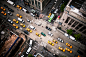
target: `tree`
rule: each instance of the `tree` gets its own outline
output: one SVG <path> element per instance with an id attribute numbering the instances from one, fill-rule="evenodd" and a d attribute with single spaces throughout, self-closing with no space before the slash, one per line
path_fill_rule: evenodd
<path id="1" fill-rule="evenodd" d="M 70 36 L 72 34 L 73 30 L 71 29 L 68 30 L 67 28 L 67 32 Z"/>
<path id="2" fill-rule="evenodd" d="M 35 57 L 31 54 L 29 54 L 28 57 Z"/>
<path id="3" fill-rule="evenodd" d="M 65 7 L 64 3 L 63 3 L 60 8 L 63 13 Z"/>
<path id="4" fill-rule="evenodd" d="M 74 34 L 74 36 L 76 40 L 80 38 L 81 36 L 81 34 Z"/>

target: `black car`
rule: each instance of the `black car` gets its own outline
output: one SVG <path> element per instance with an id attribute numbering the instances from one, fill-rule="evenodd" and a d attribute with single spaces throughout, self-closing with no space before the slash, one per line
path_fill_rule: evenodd
<path id="1" fill-rule="evenodd" d="M 14 12 L 14 10 L 10 8 L 8 8 L 9 11 Z"/>
<path id="2" fill-rule="evenodd" d="M 50 32 L 52 29 L 47 26 L 46 25 L 46 30 L 47 28 Z"/>
<path id="3" fill-rule="evenodd" d="M 83 54 L 79 49 L 77 52 L 82 55 L 83 55 Z"/>
<path id="4" fill-rule="evenodd" d="M 4 3 L 4 7 L 8 8 L 9 7 L 5 4 Z"/>

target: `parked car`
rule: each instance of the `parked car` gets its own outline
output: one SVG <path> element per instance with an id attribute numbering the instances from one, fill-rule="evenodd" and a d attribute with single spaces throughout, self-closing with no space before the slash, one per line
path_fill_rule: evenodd
<path id="1" fill-rule="evenodd" d="M 46 30 L 47 28 L 50 32 L 52 29 L 47 26 L 46 25 Z"/>
<path id="2" fill-rule="evenodd" d="M 81 55 L 83 55 L 83 53 L 79 50 L 76 51 Z"/>
<path id="3" fill-rule="evenodd" d="M 16 23 L 18 23 L 20 22 L 15 19 L 12 20 Z"/>
<path id="4" fill-rule="evenodd" d="M 14 12 L 14 10 L 10 8 L 8 8 L 9 11 Z"/>
<path id="5" fill-rule="evenodd" d="M 12 24 L 13 24 L 13 20 L 12 22 L 9 18 L 7 21 Z"/>
<path id="6" fill-rule="evenodd" d="M 68 43 L 66 43 L 67 46 L 71 48 L 73 47 Z"/>
<path id="7" fill-rule="evenodd" d="M 20 9 L 21 9 L 23 8 L 19 5 L 15 6 Z"/>
<path id="8" fill-rule="evenodd" d="M 30 32 L 31 34 L 32 32 L 32 30 L 28 28 L 25 29 Z"/>
<path id="9" fill-rule="evenodd" d="M 40 33 L 44 36 L 45 36 L 47 35 L 42 32 Z"/>
<path id="10" fill-rule="evenodd" d="M 32 13 L 29 14 L 34 17 L 36 16 Z"/>
<path id="11" fill-rule="evenodd" d="M 67 49 L 65 50 L 71 53 L 72 53 L 72 50 L 68 49 L 70 48 L 65 48 Z"/>
<path id="12" fill-rule="evenodd" d="M 12 25 L 16 28 L 20 28 L 15 24 Z"/>
<path id="13" fill-rule="evenodd" d="M 26 54 L 30 54 L 28 53 L 30 52 L 32 48 L 30 47 L 29 47 L 26 52 Z"/>
<path id="14" fill-rule="evenodd" d="M 59 41 L 63 43 L 63 40 L 61 38 L 57 38 L 58 40 Z"/>
<path id="15" fill-rule="evenodd" d="M 8 8 L 9 7 L 5 4 L 4 3 L 4 7 Z"/>
<path id="16" fill-rule="evenodd" d="M 6 9 L 4 7 L 0 7 L 4 12 Z"/>
<path id="17" fill-rule="evenodd" d="M 18 18 L 19 21 L 23 23 L 26 22 L 20 18 Z"/>
<path id="18" fill-rule="evenodd" d="M 48 41 L 49 44 L 53 46 L 55 46 L 53 45 L 55 44 L 50 41 Z"/>
<path id="19" fill-rule="evenodd" d="M 3 11 L 1 11 L 2 14 L 6 16 L 7 14 Z"/>
<path id="20" fill-rule="evenodd" d="M 53 12 L 56 13 L 57 13 L 58 9 L 57 9 Z"/>
<path id="21" fill-rule="evenodd" d="M 40 37 L 41 35 L 36 32 L 36 35 Z"/>
<path id="22" fill-rule="evenodd" d="M 34 26 L 30 25 L 29 27 L 34 30 L 36 30 L 36 28 Z"/>
<path id="23" fill-rule="evenodd" d="M 21 18 L 23 17 L 19 14 L 16 14 L 17 17 Z"/>
<path id="24" fill-rule="evenodd" d="M 11 17 L 13 14 L 12 13 L 8 11 L 8 13 Z"/>
<path id="25" fill-rule="evenodd" d="M 21 23 L 20 22 L 20 26 L 25 27 L 25 25 Z"/>
<path id="26" fill-rule="evenodd" d="M 27 19 L 28 22 L 31 23 L 31 20 Z"/>
<path id="27" fill-rule="evenodd" d="M 25 33 L 28 35 L 29 35 L 29 33 L 26 29 L 24 32 Z"/>
<path id="28" fill-rule="evenodd" d="M 33 40 L 30 39 L 29 47 L 32 47 Z"/>
<path id="29" fill-rule="evenodd" d="M 48 32 L 48 35 L 52 36 L 54 35 L 50 32 Z"/>
<path id="30" fill-rule="evenodd" d="M 61 47 L 58 48 L 58 49 L 64 52 L 66 52 L 64 51 L 66 50 Z"/>
<path id="31" fill-rule="evenodd" d="M 57 41 L 53 39 L 53 42 L 57 44 L 58 42 Z"/>

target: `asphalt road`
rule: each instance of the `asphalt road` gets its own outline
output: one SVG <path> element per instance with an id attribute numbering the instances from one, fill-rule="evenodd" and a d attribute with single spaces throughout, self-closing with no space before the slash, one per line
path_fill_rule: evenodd
<path id="1" fill-rule="evenodd" d="M 36 19 L 29 14 L 26 13 L 21 10 L 10 5 L 6 2 L 3 2 L 3 4 L 9 5 L 7 6 L 14 10 L 13 15 L 14 16 L 11 16 L 7 14 L 7 17 L 11 17 L 8 19 L 14 20 L 12 19 L 16 19 L 17 21 L 18 17 L 16 15 L 17 13 L 21 15 L 23 20 L 26 22 L 22 24 L 25 24 L 27 26 L 24 28 L 19 25 L 21 24 L 16 24 L 14 21 L 15 24 L 22 28 L 21 30 L 19 27 L 19 30 L 24 31 L 29 25 L 33 25 L 36 29 L 36 31 L 32 30 L 34 31 L 28 35 L 26 35 L 34 40 L 40 41 L 39 42 L 39 44 L 44 46 L 48 46 L 49 48 L 48 49 L 52 52 L 59 55 L 63 55 L 66 56 L 71 57 L 75 56 L 76 53 L 78 55 L 77 51 L 80 47 L 80 45 L 76 42 L 73 41 L 69 39 L 57 30 L 56 32 L 53 28 L 51 32 L 55 35 L 52 37 L 49 35 L 48 34 L 48 30 L 44 27 L 46 27 L 46 25 L 50 27 L 51 28 L 55 27 L 54 26 L 50 26 L 52 25 L 46 23 L 44 20 L 40 19 L 39 21 L 41 21 L 42 25 L 40 26 L 36 26 L 38 25 L 34 24 L 36 21 Z M 68 47 L 64 44 L 68 43 L 72 45 L 74 47 L 71 49 L 73 52 L 71 55 L 70 53 L 66 51 L 67 52 L 63 52 L 59 50 L 58 49 L 59 46 L 65 48 L 63 49 L 67 48 L 65 47 L 70 48 Z M 53 38 L 54 39 L 58 41 L 58 44 L 53 43 L 55 44 L 55 46 L 51 46 L 51 45 L 47 43 L 49 39 L 52 43 Z M 41 37 L 37 37 L 39 36 L 35 35 L 36 32 L 40 34 L 42 32 L 43 32 L 46 34 L 45 38 L 42 34 Z M 59 37 L 64 40 L 64 43 L 59 42 L 56 38 L 58 38 Z M 31 23 L 27 22 L 27 19 L 33 20 L 33 22 Z M 6 14 L 8 10 L 8 9 L 4 7 L 6 10 Z M 83 52 L 83 49 L 79 49 L 82 50 Z M 3 6 L 2 3 L 1 6 Z M 83 56 L 84 57 L 85 53 Z M 19 23 L 21 23 L 20 21 Z M 11 25 L 12 25 L 12 24 L 11 23 Z M 43 26 L 43 27 L 42 28 L 42 26 Z M 82 56 L 82 55 L 81 54 L 81 56 Z"/>

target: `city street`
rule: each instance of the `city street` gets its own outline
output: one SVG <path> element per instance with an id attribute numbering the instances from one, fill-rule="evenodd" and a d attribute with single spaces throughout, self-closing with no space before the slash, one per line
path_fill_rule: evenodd
<path id="1" fill-rule="evenodd" d="M 31 15 L 24 12 L 16 7 L 14 7 L 6 2 L 7 1 L 0 1 L 4 4 L 5 4 L 10 8 L 14 10 L 15 11 L 11 13 L 13 13 L 13 16 L 11 16 L 7 14 L 7 17 L 11 20 L 15 19 L 18 20 L 18 16 L 17 18 L 16 14 L 20 14 L 22 17 L 22 19 L 26 22 L 22 24 L 26 25 L 25 26 L 25 28 L 24 28 L 21 26 L 20 25 L 21 22 L 19 20 L 19 23 L 17 24 L 14 22 L 12 22 L 18 26 L 20 28 L 15 30 L 21 32 L 25 30 L 27 30 L 25 29 L 31 25 L 35 27 L 37 29 L 35 30 L 30 29 L 32 30 L 32 33 L 29 32 L 29 35 L 26 34 L 27 36 L 28 37 L 34 40 L 34 41 L 38 41 L 38 42 L 40 45 L 45 47 L 54 54 L 57 54 L 59 56 L 63 56 L 72 57 L 76 55 L 76 54 L 79 55 L 77 52 L 77 50 L 81 50 L 84 54 L 80 56 L 82 57 L 86 57 L 85 53 L 82 51 L 84 51 L 86 47 L 78 42 L 79 41 L 73 41 L 64 35 L 64 33 L 60 33 L 62 32 L 58 29 L 56 29 L 56 28 L 53 24 L 53 26 L 48 23 L 43 19 L 36 19 L 36 18 L 31 16 Z M 71 50 L 72 50 L 72 53 L 70 53 L 67 51 L 63 52 L 57 48 L 59 48 L 59 46 L 65 49 L 68 48 Z M 35 23 L 39 23 L 37 22 L 38 20 L 42 23 L 41 26 L 36 25 Z M 54 46 L 53 46 L 49 44 L 48 45 L 48 40 L 54 43 Z M 72 45 L 73 48 L 69 48 L 70 47 L 66 46 L 66 43 L 70 43 L 68 44 Z M 61 42 L 57 40 L 57 38 L 60 38 L 65 42 L 61 43 Z M 46 26 L 50 27 L 52 30 L 52 31 L 47 30 L 46 27 Z M 51 37 L 49 34 L 48 36 L 48 32 L 52 32 L 53 36 Z M 6 10 L 6 14 L 9 10 L 6 8 L 5 8 L 1 3 L 0 6 L 3 6 Z M 58 42 L 57 44 L 53 42 L 53 38 L 54 39 Z M 27 22 L 27 18 L 28 19 L 32 21 L 32 23 Z M 46 34 L 46 36 L 41 35 L 41 31 L 42 32 Z M 40 37 L 36 35 L 36 32 L 40 34 L 41 36 Z M 27 46 L 24 52 L 25 54 L 25 52 L 28 47 L 29 46 Z M 12 27 L 13 25 L 9 23 Z M 27 42 L 29 40 L 28 38 Z M 43 51 L 43 52 L 47 53 L 44 51 Z M 51 57 L 53 57 L 52 55 Z"/>

